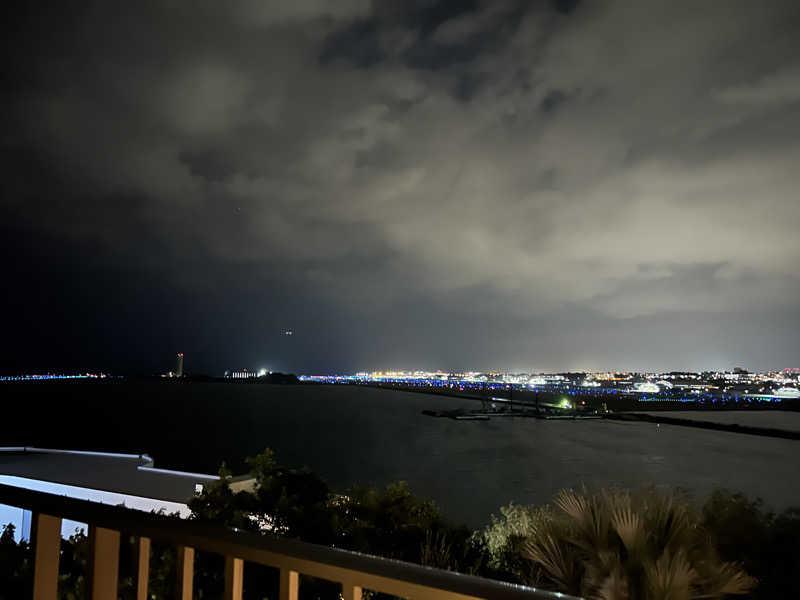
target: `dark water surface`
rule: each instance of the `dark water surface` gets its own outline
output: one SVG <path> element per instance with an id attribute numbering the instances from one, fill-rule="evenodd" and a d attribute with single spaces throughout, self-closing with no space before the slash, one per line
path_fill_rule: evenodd
<path id="1" fill-rule="evenodd" d="M 650 483 L 686 487 L 702 497 L 716 487 L 725 487 L 763 498 L 774 509 L 800 504 L 800 470 L 797 459 L 800 442 L 787 440 L 673 426 L 611 421 L 546 421 L 518 418 L 496 418 L 489 421 L 457 421 L 422 416 L 420 410 L 475 406 L 470 400 L 345 386 L 279 386 L 239 384 L 135 381 L 96 383 L 33 383 L 0 385 L 4 424 L 0 432 L 0 446 L 21 445 L 150 453 L 157 467 L 215 472 L 222 459 L 241 473 L 244 459 L 270 446 L 284 464 L 311 467 L 338 490 L 355 483 L 381 484 L 400 479 L 407 480 L 417 495 L 432 498 L 455 520 L 478 526 L 507 502 L 544 503 L 563 487 L 612 485 L 634 487 Z"/>

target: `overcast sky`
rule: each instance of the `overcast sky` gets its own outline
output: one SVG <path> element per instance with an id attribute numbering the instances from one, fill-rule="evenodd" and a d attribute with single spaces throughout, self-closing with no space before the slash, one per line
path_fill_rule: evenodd
<path id="1" fill-rule="evenodd" d="M 0 91 L 2 163 L 0 233 L 4 272 L 1 372 L 66 369 L 148 372 L 171 369 L 176 351 L 186 353 L 186 371 L 212 373 L 248 366 L 313 373 L 395 367 L 487 370 L 778 368 L 800 365 L 800 3 L 795 0 L 434 2 L 232 0 L 228 2 L 62 2 L 45 9 L 36 3 L 6 18 Z"/>

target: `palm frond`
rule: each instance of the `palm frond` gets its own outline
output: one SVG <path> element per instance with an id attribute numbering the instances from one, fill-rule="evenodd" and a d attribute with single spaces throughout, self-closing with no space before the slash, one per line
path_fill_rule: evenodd
<path id="1" fill-rule="evenodd" d="M 750 576 L 735 565 L 730 563 L 718 563 L 708 570 L 703 593 L 697 594 L 694 598 L 719 598 L 729 595 L 743 595 L 748 593 L 754 589 L 758 583 L 756 579 Z M 703 565 L 707 567 L 711 565 Z"/>
<path id="2" fill-rule="evenodd" d="M 533 541 L 526 542 L 523 547 L 524 555 L 542 567 L 548 578 L 558 585 L 568 593 L 576 593 L 580 578 L 579 569 L 574 556 L 562 542 L 550 534 L 546 534 Z"/>
<path id="3" fill-rule="evenodd" d="M 692 596 L 692 588 L 697 578 L 697 574 L 682 551 L 675 554 L 665 552 L 653 563 L 649 563 L 644 566 L 647 592 L 647 598 L 654 600 L 690 600 Z"/>
<path id="4" fill-rule="evenodd" d="M 585 519 L 590 509 L 588 500 L 584 494 L 579 494 L 571 490 L 561 490 L 553 501 L 555 505 L 568 515 L 577 521 L 581 521 Z"/>
<path id="5" fill-rule="evenodd" d="M 628 552 L 632 554 L 638 552 L 642 547 L 646 538 L 646 532 L 644 527 L 642 518 L 628 506 L 612 508 L 612 513 L 611 522 L 617 534 Z"/>
<path id="6" fill-rule="evenodd" d="M 587 595 L 587 597 L 598 600 L 628 600 L 631 596 L 628 580 L 620 568 L 611 572 L 602 582 L 597 588 L 592 591 L 591 595 Z"/>

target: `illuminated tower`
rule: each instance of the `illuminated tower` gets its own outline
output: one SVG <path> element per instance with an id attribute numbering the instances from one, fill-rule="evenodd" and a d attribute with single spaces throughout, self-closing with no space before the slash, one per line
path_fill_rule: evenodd
<path id="1" fill-rule="evenodd" d="M 176 377 L 182 377 L 183 373 L 183 360 L 184 356 L 183 353 L 178 353 L 177 356 L 177 362 Z"/>

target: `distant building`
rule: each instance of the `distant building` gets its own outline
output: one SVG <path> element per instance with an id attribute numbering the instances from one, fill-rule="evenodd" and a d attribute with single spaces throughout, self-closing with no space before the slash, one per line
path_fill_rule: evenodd
<path id="1" fill-rule="evenodd" d="M 225 378 L 240 379 L 244 379 L 255 378 L 259 376 L 258 373 L 251 371 L 246 370 L 248 369 L 244 369 L 240 371 L 225 371 Z"/>
<path id="2" fill-rule="evenodd" d="M 183 364 L 184 354 L 182 353 L 178 353 L 177 356 L 177 360 L 176 377 L 182 377 L 183 375 Z"/>
<path id="3" fill-rule="evenodd" d="M 551 385 L 560 385 L 565 381 L 565 377 L 562 375 L 536 375 L 530 377 L 527 381 L 528 387 Z"/>
<path id="4" fill-rule="evenodd" d="M 779 398 L 800 398 L 800 390 L 792 387 L 785 386 L 778 389 L 774 390 L 773 395 Z"/>
<path id="5" fill-rule="evenodd" d="M 661 391 L 659 385 L 651 382 L 643 382 L 639 383 L 636 383 L 634 387 L 634 391 L 638 392 L 647 393 L 657 393 Z"/>

